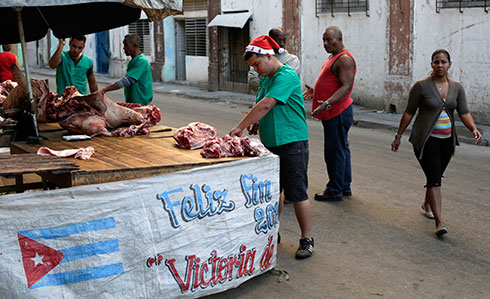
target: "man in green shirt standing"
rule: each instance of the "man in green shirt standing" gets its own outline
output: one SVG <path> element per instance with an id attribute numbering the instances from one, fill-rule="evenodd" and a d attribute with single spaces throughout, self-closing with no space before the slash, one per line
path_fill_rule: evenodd
<path id="1" fill-rule="evenodd" d="M 119 80 L 98 91 L 99 93 L 104 94 L 109 91 L 117 90 L 124 87 L 125 98 L 127 103 L 137 103 L 143 106 L 148 105 L 151 103 L 153 96 L 153 90 L 150 64 L 140 49 L 140 37 L 136 34 L 127 34 L 123 42 L 125 54 L 132 58 L 129 62 L 126 75 Z"/>
<path id="2" fill-rule="evenodd" d="M 49 65 L 52 69 L 56 69 L 56 76 L 57 92 L 60 97 L 66 86 L 75 86 L 79 92 L 85 95 L 87 94 L 87 79 L 90 87 L 90 92 L 94 92 L 97 91 L 98 87 L 93 69 L 93 60 L 81 52 L 85 49 L 86 36 L 75 36 L 70 39 L 70 51 L 62 51 L 65 44 L 65 39 L 60 39 L 57 48 L 55 52 L 49 61 Z"/>
<path id="3" fill-rule="evenodd" d="M 230 136 L 240 136 L 245 128 L 249 128 L 249 133 L 258 125 L 262 142 L 272 152 L 280 157 L 280 188 L 285 194 L 280 198 L 279 213 L 281 213 L 284 202 L 284 198 L 293 203 L 295 212 L 301 231 L 300 244 L 295 257 L 299 259 L 311 257 L 313 251 L 314 241 L 311 236 L 312 218 L 311 206 L 307 194 L 307 171 L 309 154 L 308 145 L 308 131 L 300 81 L 298 76 L 292 68 L 279 62 L 274 53 L 274 49 L 278 50 L 279 46 L 271 37 L 264 35 L 253 40 L 246 48 L 244 58 L 248 63 L 260 76 L 260 83 L 256 99 L 256 104 L 242 121 L 229 132 Z"/>

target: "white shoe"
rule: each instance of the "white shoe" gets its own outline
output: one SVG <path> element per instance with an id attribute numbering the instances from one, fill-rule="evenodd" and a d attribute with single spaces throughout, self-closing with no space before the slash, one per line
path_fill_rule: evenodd
<path id="1" fill-rule="evenodd" d="M 424 212 L 424 214 L 427 218 L 432 219 L 434 219 L 434 216 L 432 212 L 426 210 L 424 205 L 422 205 L 421 208 Z"/>

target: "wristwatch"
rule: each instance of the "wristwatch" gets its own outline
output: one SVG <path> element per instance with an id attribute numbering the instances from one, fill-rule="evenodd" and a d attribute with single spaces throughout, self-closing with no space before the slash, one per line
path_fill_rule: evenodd
<path id="1" fill-rule="evenodd" d="M 401 139 L 402 137 L 402 135 L 396 134 L 395 137 L 397 139 Z"/>
<path id="2" fill-rule="evenodd" d="M 325 110 L 329 110 L 331 107 L 331 105 L 328 101 L 328 100 L 324 102 L 326 103 Z"/>

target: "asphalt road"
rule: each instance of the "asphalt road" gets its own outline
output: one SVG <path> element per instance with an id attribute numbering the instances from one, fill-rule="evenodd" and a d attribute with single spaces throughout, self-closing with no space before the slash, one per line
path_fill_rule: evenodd
<path id="1" fill-rule="evenodd" d="M 393 137 L 391 132 L 353 127 L 350 133 L 353 175 L 353 198 L 335 203 L 318 202 L 313 200 L 314 193 L 323 190 L 327 177 L 323 157 L 322 127 L 320 121 L 308 120 L 310 142 L 309 191 L 313 209 L 313 235 L 315 239 L 315 251 L 312 258 L 300 261 L 293 259 L 298 244 L 299 230 L 291 205 L 286 205 L 281 218 L 280 229 L 282 240 L 279 245 L 277 269 L 288 271 L 290 280 L 279 282 L 279 276 L 268 273 L 249 280 L 237 288 L 210 297 L 217 298 L 423 298 L 488 298 L 490 291 L 490 148 L 464 144 L 457 148 L 456 153 L 447 170 L 443 182 L 443 219 L 450 232 L 442 240 L 434 236 L 434 223 L 422 215 L 420 207 L 423 200 L 425 179 L 413 154 L 411 146 L 405 136 L 398 154 L 390 152 L 390 144 Z M 155 94 L 154 103 L 161 109 L 163 116 L 162 124 L 177 127 L 183 126 L 193 121 L 200 121 L 215 126 L 223 136 L 249 111 L 249 106 Z M 123 101 L 121 90 L 106 94 L 114 101 Z"/>

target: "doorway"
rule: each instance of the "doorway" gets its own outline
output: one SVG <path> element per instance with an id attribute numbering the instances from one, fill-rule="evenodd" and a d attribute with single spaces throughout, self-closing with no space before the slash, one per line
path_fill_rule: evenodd
<path id="1" fill-rule="evenodd" d="M 107 74 L 109 70 L 110 54 L 109 31 L 104 31 L 96 33 L 96 46 L 97 68 L 96 72 L 98 73 Z"/>
<path id="2" fill-rule="evenodd" d="M 249 91 L 248 82 L 248 72 L 250 67 L 243 58 L 244 49 L 250 41 L 249 36 L 249 25 L 248 22 L 243 28 L 223 27 L 219 27 L 220 51 L 220 63 L 219 86 L 219 90 L 224 90 L 247 93 Z"/>

